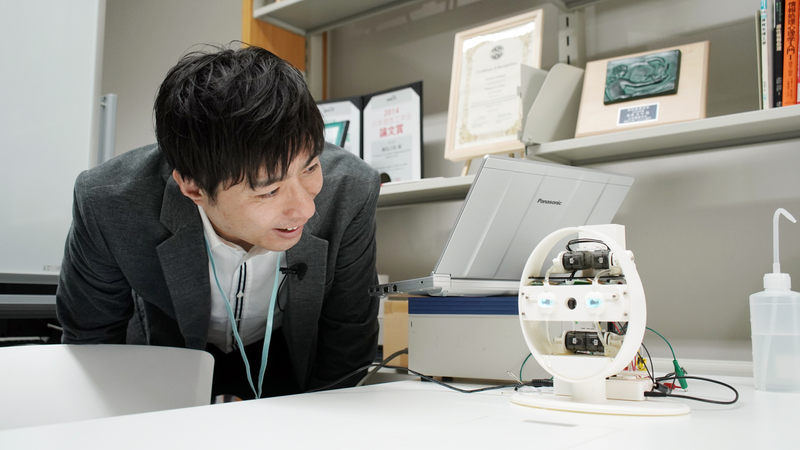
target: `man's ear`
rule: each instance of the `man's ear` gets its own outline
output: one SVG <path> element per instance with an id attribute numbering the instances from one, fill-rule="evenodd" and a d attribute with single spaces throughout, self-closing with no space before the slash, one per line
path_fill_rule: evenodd
<path id="1" fill-rule="evenodd" d="M 183 178 L 177 170 L 173 170 L 172 175 L 179 187 L 182 193 L 196 204 L 202 205 L 206 196 L 205 194 L 193 180 Z"/>

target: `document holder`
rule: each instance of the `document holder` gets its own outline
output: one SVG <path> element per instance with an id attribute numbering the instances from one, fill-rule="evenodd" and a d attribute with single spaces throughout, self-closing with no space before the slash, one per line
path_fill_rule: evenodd
<path id="1" fill-rule="evenodd" d="M 585 70 L 562 63 L 558 63 L 552 67 L 550 71 L 541 70 L 521 63 L 521 86 L 520 93 L 522 98 L 523 116 L 523 126 L 520 132 L 520 140 L 527 146 L 566 139 L 570 139 L 574 137 L 580 103 L 581 89 Z"/>

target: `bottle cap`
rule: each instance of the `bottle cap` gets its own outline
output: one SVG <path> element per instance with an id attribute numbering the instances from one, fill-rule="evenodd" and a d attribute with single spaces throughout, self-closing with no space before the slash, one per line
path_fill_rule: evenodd
<path id="1" fill-rule="evenodd" d="M 776 290 L 787 291 L 791 290 L 791 276 L 787 273 L 768 273 L 764 275 L 764 290 Z"/>
<path id="2" fill-rule="evenodd" d="M 778 225 L 780 217 L 783 216 L 790 220 L 791 222 L 796 223 L 796 219 L 787 211 L 783 208 L 778 208 L 773 215 L 773 273 L 768 273 L 764 275 L 764 286 L 765 290 L 791 290 L 791 278 L 789 274 L 780 272 L 779 253 L 779 238 Z"/>

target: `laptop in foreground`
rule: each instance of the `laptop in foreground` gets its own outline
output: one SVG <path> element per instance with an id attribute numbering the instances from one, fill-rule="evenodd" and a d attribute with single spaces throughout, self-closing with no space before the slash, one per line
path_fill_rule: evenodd
<path id="1" fill-rule="evenodd" d="M 538 243 L 551 232 L 566 227 L 610 223 L 634 181 L 632 177 L 594 170 L 528 160 L 486 155 L 482 161 L 439 259 L 430 276 L 378 285 L 370 287 L 370 294 L 376 296 L 398 293 L 438 296 L 484 296 L 517 295 L 522 271 L 530 254 Z"/>

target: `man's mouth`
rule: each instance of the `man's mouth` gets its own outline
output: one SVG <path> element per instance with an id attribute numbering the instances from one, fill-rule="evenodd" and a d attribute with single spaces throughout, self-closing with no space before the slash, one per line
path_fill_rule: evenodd
<path id="1" fill-rule="evenodd" d="M 273 229 L 281 235 L 288 238 L 293 238 L 300 233 L 302 233 L 303 226 L 301 224 L 300 226 L 281 228 L 277 227 Z"/>

